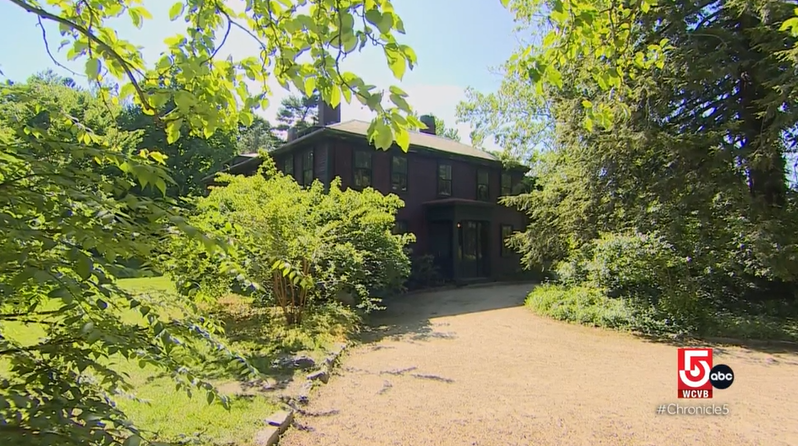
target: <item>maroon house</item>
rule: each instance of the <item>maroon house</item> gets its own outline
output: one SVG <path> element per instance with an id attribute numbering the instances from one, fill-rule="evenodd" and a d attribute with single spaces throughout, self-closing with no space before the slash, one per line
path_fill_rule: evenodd
<path id="1" fill-rule="evenodd" d="M 397 214 L 397 231 L 414 233 L 417 239 L 413 247 L 413 255 L 432 254 L 443 275 L 456 281 L 480 279 L 500 279 L 520 271 L 519 256 L 504 246 L 503 239 L 513 232 L 526 227 L 526 217 L 522 212 L 497 204 L 499 196 L 510 194 L 526 173 L 526 168 L 504 169 L 501 162 L 491 154 L 461 143 L 435 135 L 434 121 L 427 116 L 421 118 L 429 128 L 411 133 L 409 151 L 405 153 L 395 145 L 388 151 L 377 150 L 367 142 L 368 122 L 354 120 L 340 123 L 340 110 L 321 105 L 319 115 L 319 125 L 301 133 L 289 132 L 287 143 L 270 152 L 277 166 L 283 173 L 291 175 L 301 184 L 306 185 L 317 179 L 328 186 L 334 177 L 340 177 L 343 187 L 359 189 L 371 187 L 385 194 L 392 193 L 402 198 L 406 205 Z M 253 174 L 261 163 L 256 154 L 237 156 L 225 170 L 233 174 Z"/>

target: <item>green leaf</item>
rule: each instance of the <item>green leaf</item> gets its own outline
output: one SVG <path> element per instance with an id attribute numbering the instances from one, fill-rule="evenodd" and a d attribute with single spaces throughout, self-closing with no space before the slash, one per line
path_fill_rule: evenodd
<path id="1" fill-rule="evenodd" d="M 196 102 L 193 94 L 187 91 L 181 90 L 177 90 L 174 95 L 175 104 L 180 108 L 183 113 L 189 113 L 191 108 L 194 104 Z"/>
<path id="2" fill-rule="evenodd" d="M 166 196 L 166 185 L 165 181 L 161 178 L 157 178 L 154 183 L 156 187 L 161 193 L 164 196 Z"/>
<path id="3" fill-rule="evenodd" d="M 504 8 L 508 8 L 510 1 L 511 0 L 500 0 L 502 5 Z"/>
<path id="4" fill-rule="evenodd" d="M 143 21 L 142 15 L 140 13 L 136 8 L 129 8 L 128 10 L 128 14 L 130 17 L 135 27 L 140 29 L 142 27 Z"/>
<path id="5" fill-rule="evenodd" d="M 330 97 L 330 101 L 329 105 L 334 108 L 338 107 L 340 103 L 341 99 L 341 91 L 340 87 L 336 84 L 334 84 L 331 89 Z"/>
<path id="6" fill-rule="evenodd" d="M 395 138 L 397 145 L 403 150 L 401 151 L 407 152 L 409 147 L 410 139 L 410 135 L 408 131 L 404 128 L 400 128 L 395 131 Z"/>
<path id="7" fill-rule="evenodd" d="M 383 49 L 389 66 L 395 77 L 400 80 L 402 79 L 407 67 L 404 57 L 399 53 L 398 49 L 388 46 Z"/>
<path id="8" fill-rule="evenodd" d="M 315 77 L 309 77 L 305 79 L 304 84 L 304 92 L 307 97 L 311 97 L 313 94 L 316 88 L 316 82 L 317 82 Z"/>
<path id="9" fill-rule="evenodd" d="M 91 79 L 95 79 L 100 75 L 101 64 L 100 60 L 93 58 L 89 58 L 85 64 L 85 72 L 87 76 Z"/>
<path id="10" fill-rule="evenodd" d="M 563 82 L 561 73 L 557 69 L 550 65 L 547 68 L 544 74 L 547 82 L 556 86 L 559 88 L 562 88 Z"/>
<path id="11" fill-rule="evenodd" d="M 392 145 L 393 141 L 393 136 L 391 128 L 386 125 L 382 120 L 378 120 L 374 128 L 373 138 L 375 146 L 379 149 L 383 150 L 387 150 Z"/>
<path id="12" fill-rule="evenodd" d="M 130 436 L 124 441 L 123 446 L 140 446 L 142 440 L 139 436 L 134 434 Z"/>
<path id="13" fill-rule="evenodd" d="M 406 98 L 408 95 L 405 91 L 398 87 L 397 86 L 391 85 L 389 88 L 390 92 L 393 94 L 403 98 Z"/>
<path id="14" fill-rule="evenodd" d="M 586 117 L 584 120 L 584 127 L 589 131 L 587 132 L 592 132 L 593 130 L 593 121 L 590 117 Z"/>
<path id="15" fill-rule="evenodd" d="M 344 86 L 341 90 L 343 97 L 347 104 L 351 103 L 352 96 L 352 92 L 350 88 L 348 86 Z"/>
<path id="16" fill-rule="evenodd" d="M 169 17 L 171 21 L 173 21 L 177 19 L 183 13 L 185 4 L 181 2 L 177 2 L 179 3 L 176 3 L 170 8 L 169 13 Z"/>
<path id="17" fill-rule="evenodd" d="M 166 127 L 167 139 L 167 144 L 172 144 L 176 142 L 180 138 L 181 134 L 181 127 L 183 123 L 183 119 L 179 118 L 168 122 Z"/>
<path id="18" fill-rule="evenodd" d="M 91 258 L 81 252 L 78 252 L 76 261 L 75 266 L 75 271 L 82 280 L 87 280 L 91 276 L 93 265 Z"/>
<path id="19" fill-rule="evenodd" d="M 417 61 L 417 57 L 415 52 L 410 46 L 406 45 L 399 45 L 399 49 L 405 57 L 412 68 Z"/>
<path id="20" fill-rule="evenodd" d="M 398 108 L 404 111 L 409 113 L 411 111 L 411 107 L 410 106 L 404 98 L 395 94 L 390 94 L 389 98 Z"/>
<path id="21" fill-rule="evenodd" d="M 254 118 L 252 114 L 248 112 L 243 112 L 239 115 L 239 119 L 241 123 L 245 126 L 251 126 L 254 121 Z"/>
<path id="22" fill-rule="evenodd" d="M 583 108 L 588 109 L 592 108 L 593 106 L 592 102 L 588 100 L 584 99 L 581 103 L 583 107 Z"/>

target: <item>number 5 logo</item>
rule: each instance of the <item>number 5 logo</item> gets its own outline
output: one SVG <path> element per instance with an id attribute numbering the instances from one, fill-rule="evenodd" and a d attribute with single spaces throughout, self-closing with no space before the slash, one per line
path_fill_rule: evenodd
<path id="1" fill-rule="evenodd" d="M 712 356 L 710 349 L 680 349 L 683 364 L 679 371 L 679 377 L 681 382 L 687 386 L 697 388 L 704 386 L 709 381 L 711 368 Z M 694 378 L 701 378 L 697 380 Z"/>

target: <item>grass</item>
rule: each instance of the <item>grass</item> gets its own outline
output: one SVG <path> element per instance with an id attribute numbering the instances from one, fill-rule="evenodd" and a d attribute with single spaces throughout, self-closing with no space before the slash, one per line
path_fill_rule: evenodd
<path id="1" fill-rule="evenodd" d="M 140 368 L 138 364 L 116 356 L 111 365 L 116 371 L 128 373 L 137 400 L 121 398 L 116 401 L 133 422 L 149 434 L 147 438 L 155 441 L 212 446 L 246 445 L 251 443 L 255 433 L 263 426 L 263 420 L 280 407 L 273 397 L 262 393 L 237 396 L 231 393 L 231 406 L 229 411 L 217 403 L 207 404 L 205 392 L 199 392 L 190 397 L 183 391 L 176 391 L 174 380 L 152 367 Z M 281 355 L 299 352 L 318 360 L 323 357 L 325 348 L 347 336 L 356 322 L 354 315 L 348 310 L 336 305 L 324 306 L 309 314 L 301 327 L 285 328 L 280 313 L 271 308 L 258 308 L 242 296 L 230 295 L 222 300 L 212 313 L 224 323 L 229 346 L 243 355 L 260 371 L 282 379 L 292 379 L 293 370 L 276 370 L 271 367 L 272 361 Z M 175 289 L 170 281 L 163 277 L 120 279 L 120 286 L 132 293 L 172 293 Z M 46 333 L 39 326 L 3 324 L 4 333 L 24 342 L 35 343 Z M 225 363 L 201 363 L 212 374 L 214 385 L 223 386 L 237 380 Z M 122 313 L 129 323 L 141 316 L 132 310 Z M 6 369 L 5 365 L 0 364 L 0 370 Z"/>

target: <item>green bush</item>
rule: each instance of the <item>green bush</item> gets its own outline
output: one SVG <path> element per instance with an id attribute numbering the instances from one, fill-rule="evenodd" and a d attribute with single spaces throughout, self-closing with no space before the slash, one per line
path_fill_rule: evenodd
<path id="1" fill-rule="evenodd" d="M 708 307 L 699 287 L 691 275 L 689 259 L 680 257 L 669 243 L 660 236 L 631 232 L 621 234 L 602 234 L 590 244 L 573 252 L 572 257 L 556 265 L 557 280 L 564 288 L 574 288 L 573 293 L 582 295 L 585 289 L 590 289 L 592 294 L 599 293 L 612 301 L 622 301 L 626 307 L 635 309 L 635 318 L 622 325 L 647 331 L 668 329 L 694 332 L 706 327 L 708 316 Z"/>
<path id="2" fill-rule="evenodd" d="M 630 329 L 635 328 L 636 310 L 624 300 L 608 298 L 600 289 L 587 286 L 565 286 L 548 283 L 538 286 L 531 291 L 526 300 L 526 305 L 539 314 L 548 316 L 558 320 L 573 322 L 600 327 L 619 329 Z"/>
<path id="3" fill-rule="evenodd" d="M 413 256 L 411 262 L 411 273 L 406 284 L 407 289 L 411 290 L 415 290 L 433 287 L 442 285 L 447 281 L 436 264 L 434 256 L 427 254 L 428 255 Z"/>
<path id="4" fill-rule="evenodd" d="M 227 186 L 214 188 L 207 197 L 197 199 L 190 221 L 208 233 L 208 237 L 227 239 L 228 249 L 208 257 L 194 252 L 198 243 L 178 239 L 172 240 L 168 262 L 170 274 L 175 278 L 181 292 L 202 292 L 216 298 L 238 284 L 240 292 L 251 295 L 262 302 L 282 306 L 288 323 L 300 323 L 304 309 L 315 300 L 329 301 L 342 292 L 355 297 L 359 308 L 370 311 L 378 308 L 379 298 L 400 288 L 410 273 L 410 263 L 404 251 L 405 246 L 413 240 L 413 235 L 392 235 L 395 214 L 404 203 L 394 195 L 384 196 L 371 188 L 364 191 L 341 190 L 339 179 L 334 180 L 327 193 L 318 181 L 306 189 L 276 170 L 271 160 L 266 158 L 258 175 L 248 177 L 224 175 L 219 178 Z"/>

